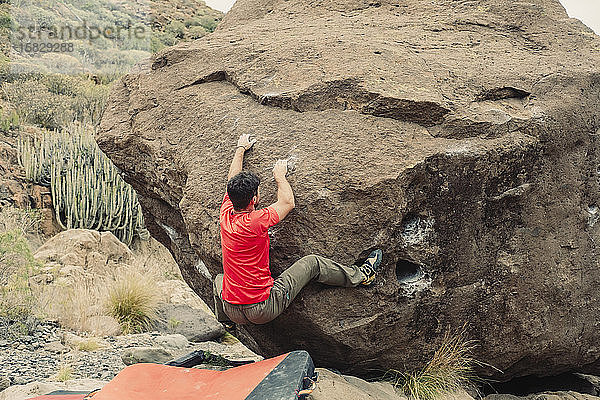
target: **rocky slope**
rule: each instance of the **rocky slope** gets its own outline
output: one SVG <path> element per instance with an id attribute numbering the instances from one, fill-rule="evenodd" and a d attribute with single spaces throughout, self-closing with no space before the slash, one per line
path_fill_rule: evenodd
<path id="1" fill-rule="evenodd" d="M 302 256 L 315 252 L 351 264 L 377 246 L 384 249 L 383 271 L 373 288 L 350 290 L 311 284 L 282 316 L 268 325 L 246 327 L 244 342 L 266 357 L 300 347 L 309 350 L 317 364 L 359 374 L 380 373 L 390 368 L 419 368 L 439 343 L 445 331 L 467 325 L 468 335 L 479 343 L 477 358 L 503 371 L 483 368 L 479 373 L 501 380 L 529 374 L 550 375 L 574 369 L 600 372 L 598 290 L 600 272 L 595 255 L 599 215 L 600 38 L 578 21 L 569 18 L 557 0 L 507 2 L 502 0 L 362 1 L 239 0 L 215 33 L 192 43 L 176 46 L 155 56 L 144 70 L 127 76 L 115 87 L 97 141 L 139 193 L 150 232 L 173 253 L 188 284 L 207 302 L 212 302 L 211 279 L 222 270 L 217 215 L 236 138 L 242 133 L 254 133 L 259 141 L 247 158 L 247 167 L 261 175 L 264 204 L 276 198 L 269 170 L 276 158 L 294 157 L 297 169 L 290 179 L 297 196 L 297 209 L 271 232 L 271 259 L 274 276 Z"/>

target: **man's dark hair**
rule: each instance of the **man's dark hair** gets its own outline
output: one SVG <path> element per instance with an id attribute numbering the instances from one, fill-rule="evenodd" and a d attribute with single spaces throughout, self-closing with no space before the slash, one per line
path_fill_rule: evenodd
<path id="1" fill-rule="evenodd" d="M 257 195 L 260 182 L 260 178 L 252 172 L 246 171 L 242 171 L 229 180 L 227 184 L 227 192 L 231 201 L 232 201 L 234 208 L 237 211 L 245 209 L 250 203 L 253 197 Z"/>

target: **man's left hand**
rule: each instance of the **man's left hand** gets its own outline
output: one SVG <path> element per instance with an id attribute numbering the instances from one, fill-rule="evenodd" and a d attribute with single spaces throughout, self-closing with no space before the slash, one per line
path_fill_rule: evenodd
<path id="1" fill-rule="evenodd" d="M 242 134 L 239 138 L 238 140 L 237 147 L 242 147 L 246 151 L 250 149 L 256 142 L 257 140 L 253 138 L 251 140 L 250 135 L 251 134 Z"/>

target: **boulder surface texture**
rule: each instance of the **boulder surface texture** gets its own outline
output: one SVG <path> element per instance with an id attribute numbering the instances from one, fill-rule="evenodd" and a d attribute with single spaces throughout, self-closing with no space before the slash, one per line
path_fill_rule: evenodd
<path id="1" fill-rule="evenodd" d="M 317 364 L 360 376 L 421 367 L 447 332 L 466 327 L 468 337 L 479 342 L 474 356 L 498 369 L 482 367 L 480 374 L 503 380 L 528 374 L 549 375 L 571 370 L 599 372 L 600 271 L 597 258 L 600 210 L 600 38 L 577 20 L 570 19 L 558 0 L 505 1 L 409 0 L 238 0 L 214 34 L 163 51 L 116 84 L 96 140 L 138 192 L 150 232 L 170 250 L 180 266 L 184 279 L 205 301 L 212 303 L 211 278 L 222 271 L 218 213 L 225 189 L 227 171 L 239 134 L 253 133 L 259 142 L 247 155 L 245 167 L 260 174 L 263 207 L 275 200 L 276 188 L 270 170 L 276 158 L 292 158 L 296 169 L 289 179 L 296 194 L 296 209 L 271 231 L 271 266 L 274 277 L 304 255 L 315 253 L 350 264 L 364 257 L 377 246 L 384 250 L 383 268 L 373 287 L 352 289 L 333 288 L 314 283 L 305 288 L 289 309 L 271 324 L 244 327 L 243 341 L 266 357 L 295 349 L 308 349 Z"/>

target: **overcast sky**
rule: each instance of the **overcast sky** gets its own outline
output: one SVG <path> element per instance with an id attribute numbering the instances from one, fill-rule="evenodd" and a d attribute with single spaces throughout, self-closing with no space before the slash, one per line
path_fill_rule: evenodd
<path id="1" fill-rule="evenodd" d="M 560 0 L 567 10 L 570 16 L 573 17 L 578 18 L 600 35 L 600 0 Z M 205 0 L 207 4 L 211 7 L 224 12 L 228 11 L 235 2 L 235 0 Z"/>

